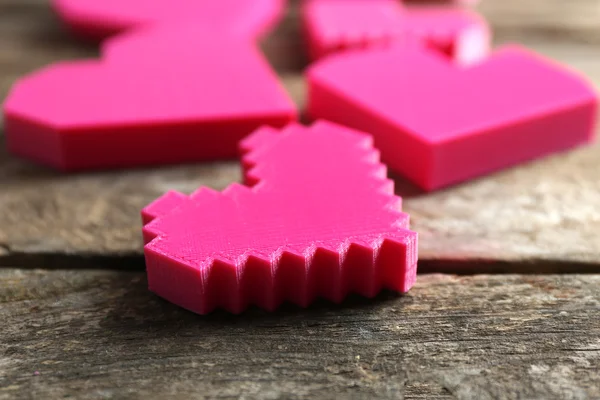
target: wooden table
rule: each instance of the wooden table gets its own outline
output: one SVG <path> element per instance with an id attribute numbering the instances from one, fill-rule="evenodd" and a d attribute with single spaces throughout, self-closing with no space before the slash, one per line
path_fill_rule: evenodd
<path id="1" fill-rule="evenodd" d="M 253 309 L 237 318 L 220 312 L 204 317 L 190 314 L 148 292 L 143 267 L 139 209 L 169 188 L 189 192 L 203 184 L 219 189 L 240 178 L 236 161 L 199 165 L 68 175 L 63 175 L 9 156 L 0 140 L 0 337 L 0 399 L 107 398 L 409 398 L 523 399 L 540 398 L 582 399 L 600 397 L 600 146 L 596 145 L 543 159 L 456 187 L 426 195 L 398 177 L 396 182 L 421 241 L 420 278 L 409 295 L 398 297 L 386 292 L 373 301 L 352 297 L 341 307 L 322 302 L 304 311 L 290 306 L 272 314 Z M 584 72 L 600 87 L 600 0 L 483 0 L 480 10 L 491 20 L 498 43 L 516 40 Z M 0 0 L 0 99 L 4 97 L 13 81 L 19 76 L 55 60 L 96 55 L 96 48 L 78 43 L 62 31 L 45 0 Z M 294 5 L 278 31 L 263 43 L 264 50 L 299 105 L 303 103 L 301 71 L 305 66 Z"/>

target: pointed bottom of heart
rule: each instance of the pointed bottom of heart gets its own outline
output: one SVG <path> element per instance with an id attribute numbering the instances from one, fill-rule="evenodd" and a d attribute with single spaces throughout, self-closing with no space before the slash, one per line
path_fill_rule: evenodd
<path id="1" fill-rule="evenodd" d="M 176 264 L 174 260 L 155 254 L 147 255 L 146 259 L 150 290 L 169 301 L 198 314 L 206 314 L 218 308 L 237 314 L 254 305 L 272 312 L 286 301 L 301 307 L 307 307 L 318 297 L 337 303 L 342 302 L 349 294 L 354 293 L 371 299 L 384 289 L 405 293 L 414 285 L 416 278 L 416 261 L 408 265 L 406 257 L 415 248 L 414 237 L 407 237 L 405 241 L 378 240 L 370 247 L 354 244 L 338 252 L 317 248 L 310 254 L 302 255 L 283 252 L 273 267 L 267 260 L 250 256 L 242 267 L 216 260 L 206 272 Z"/>

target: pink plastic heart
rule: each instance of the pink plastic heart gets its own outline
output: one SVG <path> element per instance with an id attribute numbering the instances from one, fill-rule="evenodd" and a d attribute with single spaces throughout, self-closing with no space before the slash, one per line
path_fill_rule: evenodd
<path id="1" fill-rule="evenodd" d="M 15 154 L 64 170 L 76 170 L 166 164 L 235 157 L 239 140 L 261 125 L 283 126 L 296 119 L 297 113 L 295 106 L 281 85 L 277 76 L 251 40 L 225 35 L 207 35 L 204 29 L 192 26 L 137 30 L 104 43 L 102 60 L 62 62 L 49 66 L 19 80 L 12 89 L 4 105 L 5 133 L 9 150 Z"/>
<path id="2" fill-rule="evenodd" d="M 262 128 L 242 142 L 246 183 L 252 187 L 233 184 L 220 193 L 203 187 L 190 196 L 170 191 L 143 210 L 146 265 L 150 289 L 170 301 L 202 315 L 220 307 L 237 314 L 252 304 L 272 311 L 286 300 L 305 308 L 318 296 L 338 303 L 351 291 L 371 298 L 384 288 L 400 292 L 407 292 L 416 280 L 417 234 L 408 230 L 408 215 L 401 212 L 401 199 L 394 195 L 394 183 L 386 178 L 386 167 L 379 162 L 379 154 L 372 146 L 372 137 L 328 122 L 319 122 L 308 128 L 293 124 L 278 132 L 271 128 Z"/>
<path id="3" fill-rule="evenodd" d="M 304 0 L 302 11 L 302 19 L 309 55 L 314 60 L 339 51 L 377 47 L 386 47 L 393 43 L 420 44 L 442 52 L 461 64 L 469 64 L 482 59 L 488 55 L 490 44 L 490 32 L 486 21 L 476 13 L 464 9 L 444 7 L 419 7 L 403 8 L 396 0 L 357 0 L 351 1 L 329 0 Z"/>
<path id="4" fill-rule="evenodd" d="M 459 68 L 437 54 L 413 47 L 396 46 L 391 48 L 340 54 L 326 59 L 312 66 L 308 72 L 309 91 L 308 114 L 314 118 L 323 118 L 372 133 L 384 161 L 394 170 L 404 175 L 426 190 L 431 190 L 466 180 L 522 162 L 588 142 L 593 136 L 598 98 L 590 83 L 570 70 L 518 46 L 510 46 L 497 51 L 483 63 L 467 68 Z"/>
<path id="5" fill-rule="evenodd" d="M 99 40 L 132 28 L 162 23 L 192 23 L 204 28 L 209 28 L 216 32 L 238 33 L 251 37 L 256 37 L 264 34 L 274 27 L 285 11 L 286 0 L 52 0 L 53 8 L 62 20 L 76 33 L 83 37 Z"/>

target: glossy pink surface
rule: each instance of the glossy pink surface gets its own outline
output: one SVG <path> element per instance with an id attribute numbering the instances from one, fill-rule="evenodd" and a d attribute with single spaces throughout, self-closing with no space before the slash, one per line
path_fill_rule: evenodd
<path id="1" fill-rule="evenodd" d="M 309 85 L 308 113 L 312 118 L 327 119 L 372 133 L 384 161 L 393 169 L 409 178 L 425 189 L 430 190 L 472 178 L 524 161 L 590 141 L 593 135 L 597 104 L 597 98 L 592 86 L 576 73 L 518 46 L 505 47 L 481 63 L 468 68 L 459 68 L 437 54 L 415 47 L 398 45 L 390 48 L 343 53 L 326 59 L 312 66 L 307 73 Z"/>
<path id="2" fill-rule="evenodd" d="M 242 142 L 245 179 L 251 187 L 234 184 L 220 193 L 203 187 L 190 196 L 170 191 L 143 210 L 146 262 L 151 290 L 177 304 L 198 313 L 206 313 L 221 307 L 236 314 L 252 304 L 271 310 L 286 300 L 306 307 L 317 295 L 339 303 L 350 291 L 371 297 L 384 288 L 406 293 L 416 279 L 417 235 L 408 230 L 408 215 L 401 213 L 401 199 L 394 195 L 393 182 L 386 178 L 386 168 L 380 162 L 370 136 L 326 122 L 319 122 L 310 127 L 293 124 L 278 132 L 271 128 L 262 128 Z"/>

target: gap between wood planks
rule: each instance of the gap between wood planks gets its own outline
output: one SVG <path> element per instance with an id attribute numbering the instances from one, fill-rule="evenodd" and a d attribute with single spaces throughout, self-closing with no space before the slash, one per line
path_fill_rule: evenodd
<path id="1" fill-rule="evenodd" d="M 504 260 L 490 260 L 473 258 L 460 260 L 456 259 L 423 259 L 418 262 L 418 274 L 443 273 L 462 275 L 485 274 L 587 274 L 600 273 L 600 263 L 536 259 L 510 261 Z M 71 269 L 82 270 L 98 269 L 132 271 L 145 270 L 145 263 L 143 255 L 139 253 L 110 254 L 84 253 L 71 254 L 63 253 L 36 253 L 12 252 L 9 246 L 0 243 L 0 268 L 40 269 L 57 270 Z"/>

